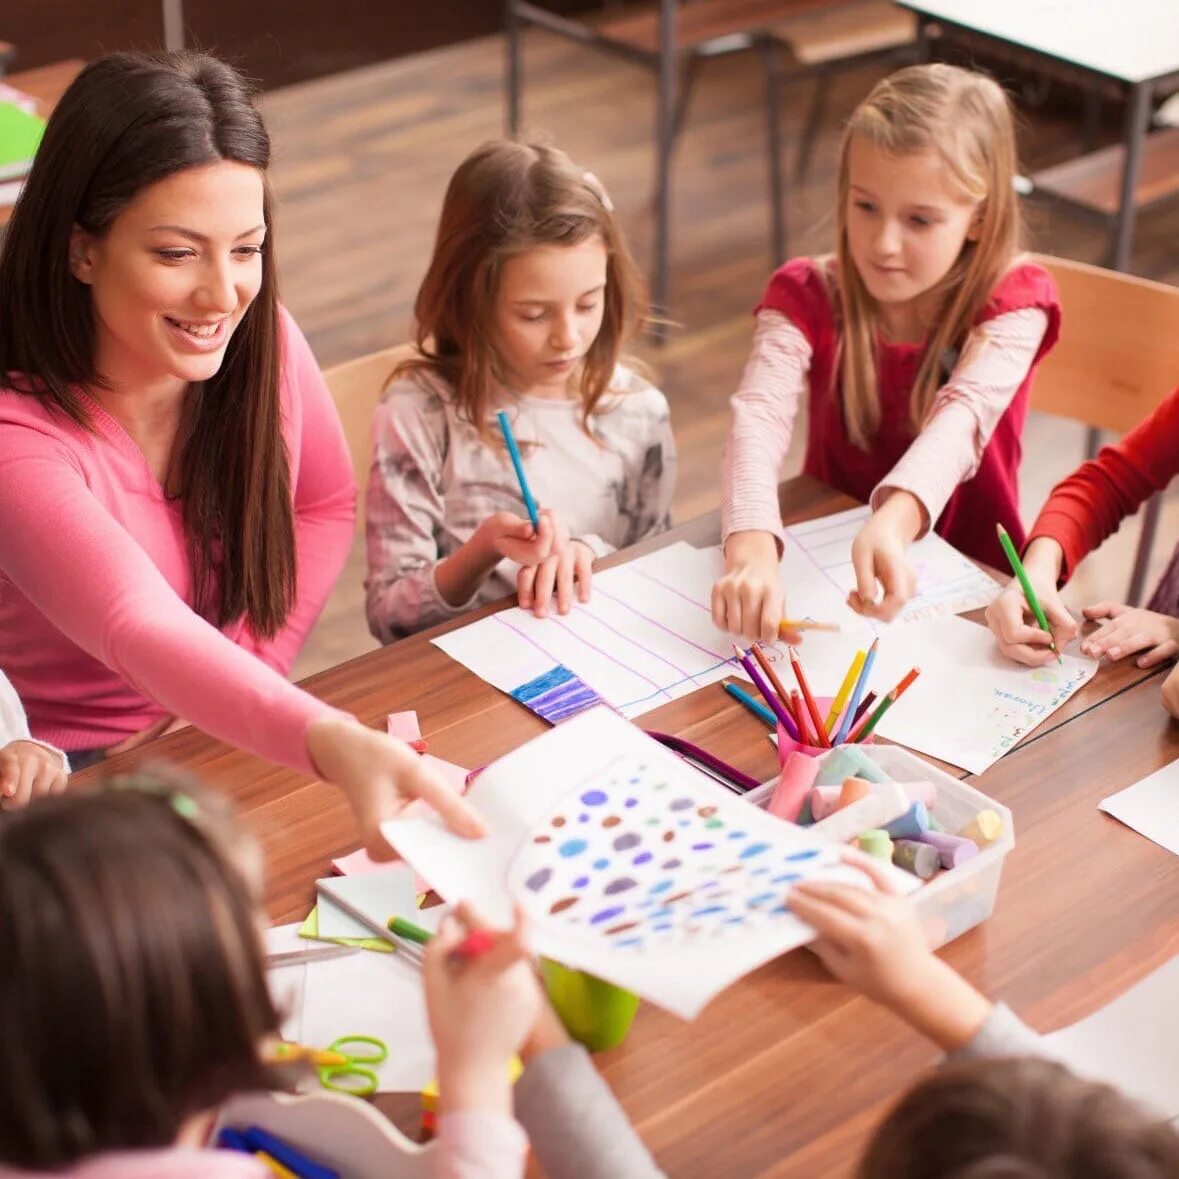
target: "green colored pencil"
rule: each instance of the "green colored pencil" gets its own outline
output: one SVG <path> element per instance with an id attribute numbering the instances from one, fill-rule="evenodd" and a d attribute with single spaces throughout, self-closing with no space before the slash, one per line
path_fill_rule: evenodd
<path id="1" fill-rule="evenodd" d="M 999 539 L 1014 574 L 1020 583 L 1026 600 L 1040 628 L 1051 636 L 1052 632 L 1051 627 L 1008 533 L 1000 523 L 996 527 Z M 1050 648 L 1056 655 L 1058 662 L 1062 662 L 1060 652 L 1054 640 L 1050 644 Z"/>
<path id="2" fill-rule="evenodd" d="M 432 934 L 428 931 L 408 920 L 398 916 L 394 916 L 387 922 L 387 927 L 395 936 L 424 946 L 431 940 Z"/>

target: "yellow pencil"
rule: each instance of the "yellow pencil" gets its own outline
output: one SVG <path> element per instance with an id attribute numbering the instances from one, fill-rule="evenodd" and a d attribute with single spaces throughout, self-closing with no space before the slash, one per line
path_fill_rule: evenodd
<path id="1" fill-rule="evenodd" d="M 276 1179 L 299 1179 L 296 1174 L 272 1156 L 263 1151 L 256 1151 L 253 1156 L 258 1159 Z"/>
<path id="2" fill-rule="evenodd" d="M 825 728 L 830 737 L 858 678 L 866 657 L 866 651 L 859 650 L 854 657 L 847 673 L 833 701 L 825 722 Z"/>
<path id="3" fill-rule="evenodd" d="M 271 1046 L 267 1054 L 269 1064 L 285 1064 L 305 1061 L 318 1068 L 343 1065 L 347 1063 L 347 1057 L 335 1051 L 312 1048 L 290 1042 L 280 1042 Z"/>

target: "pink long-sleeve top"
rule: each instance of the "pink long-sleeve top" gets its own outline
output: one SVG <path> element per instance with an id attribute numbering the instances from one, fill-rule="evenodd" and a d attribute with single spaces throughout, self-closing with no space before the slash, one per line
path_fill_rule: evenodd
<path id="1" fill-rule="evenodd" d="M 219 629 L 194 612 L 191 573 L 179 503 L 168 499 L 132 438 L 84 390 L 95 428 L 91 433 L 29 396 L 0 390 L 0 662 L 25 705 L 33 736 L 69 751 L 110 746 L 171 714 L 183 718 L 226 743 L 305 773 L 315 773 L 306 752 L 306 729 L 312 720 L 335 711 L 283 678 L 341 571 L 354 533 L 356 486 L 341 425 L 310 346 L 286 310 L 282 311 L 281 398 L 284 437 L 290 464 L 297 558 L 296 598 L 285 625 L 273 639 L 259 639 L 242 619 Z"/>

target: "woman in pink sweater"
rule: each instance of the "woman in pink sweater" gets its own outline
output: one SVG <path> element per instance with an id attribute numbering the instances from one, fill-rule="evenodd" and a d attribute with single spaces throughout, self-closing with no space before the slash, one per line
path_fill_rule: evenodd
<path id="1" fill-rule="evenodd" d="M 284 675 L 343 565 L 353 529 L 356 488 L 338 418 L 307 342 L 278 302 L 268 183 L 269 140 L 248 89 L 236 71 L 207 55 L 112 54 L 85 68 L 56 108 L 9 228 L 0 261 L 0 607 L 0 662 L 25 704 L 33 735 L 69 751 L 75 764 L 183 718 L 230 744 L 340 785 L 349 796 L 370 851 L 389 856 L 378 826 L 408 794 L 426 796 L 458 824 L 473 830 L 471 814 L 401 746 L 291 685 Z"/>

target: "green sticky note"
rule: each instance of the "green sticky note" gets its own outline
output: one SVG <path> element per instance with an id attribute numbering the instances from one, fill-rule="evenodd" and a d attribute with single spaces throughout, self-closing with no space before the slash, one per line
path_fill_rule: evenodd
<path id="1" fill-rule="evenodd" d="M 44 131 L 45 121 L 37 116 L 29 113 L 10 102 L 0 101 L 0 180 L 10 179 L 22 176 L 28 172 Z"/>
<path id="2" fill-rule="evenodd" d="M 328 941 L 337 944 L 357 947 L 384 953 L 391 953 L 396 949 L 391 943 L 381 938 L 354 938 L 320 939 L 318 933 L 318 906 L 315 906 L 297 932 L 299 937 L 308 939 Z"/>

